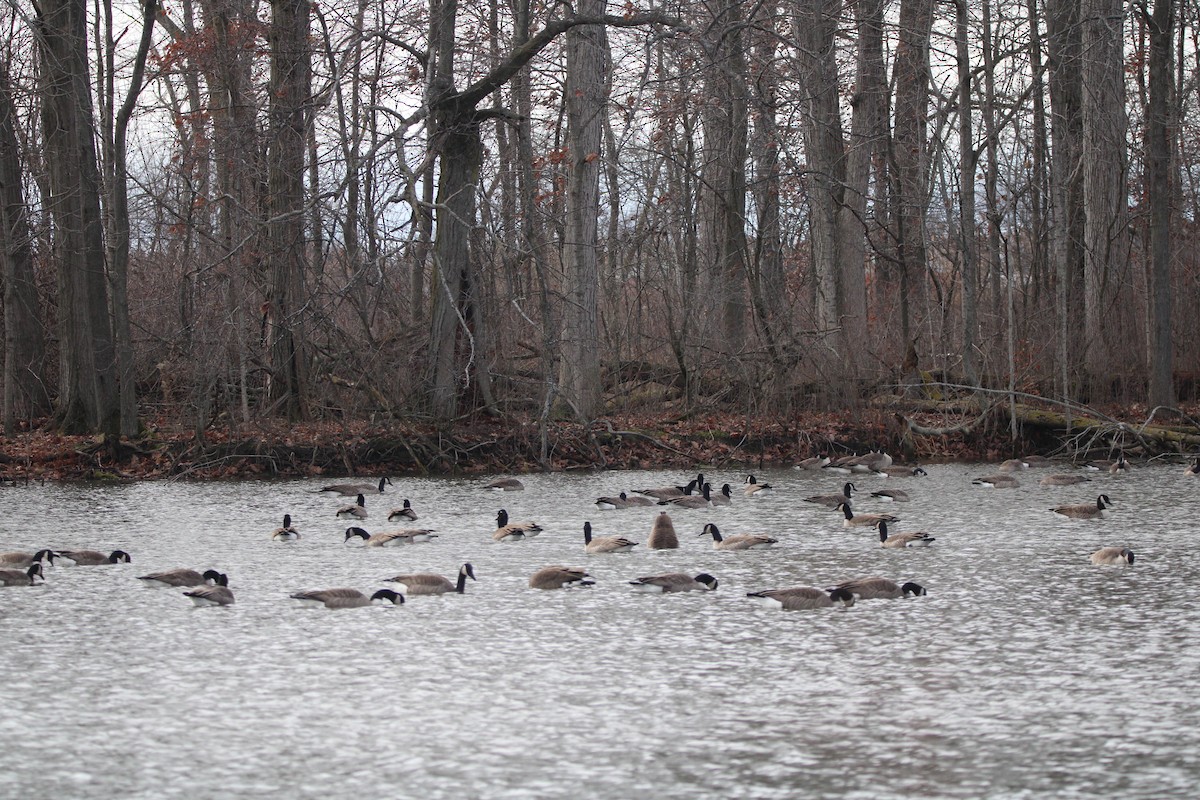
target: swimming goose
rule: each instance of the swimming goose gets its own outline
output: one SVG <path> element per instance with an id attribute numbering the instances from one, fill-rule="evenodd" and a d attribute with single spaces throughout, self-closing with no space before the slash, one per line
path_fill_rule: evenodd
<path id="1" fill-rule="evenodd" d="M 754 474 L 749 474 L 746 480 L 744 488 L 744 494 L 748 497 L 757 497 L 770 493 L 773 487 L 768 483 L 758 483 Z"/>
<path id="2" fill-rule="evenodd" d="M 226 575 L 210 568 L 203 573 L 190 569 L 181 568 L 149 574 L 137 578 L 149 585 L 173 587 L 190 587 L 204 585 L 227 585 L 228 579 Z"/>
<path id="3" fill-rule="evenodd" d="M 15 569 L 0 569 L 0 586 L 31 586 L 44 580 L 41 563 L 35 562 L 24 571 Z"/>
<path id="4" fill-rule="evenodd" d="M 1127 468 L 1127 463 L 1124 458 L 1123 454 L 1119 454 L 1117 459 L 1098 459 L 1086 461 L 1082 466 L 1083 469 L 1094 471 L 1107 471 L 1112 472 L 1120 465 L 1122 465 L 1118 471 L 1125 471 Z"/>
<path id="5" fill-rule="evenodd" d="M 295 541 L 301 538 L 299 533 L 293 526 L 290 514 L 285 514 L 282 521 L 282 525 L 273 530 L 271 534 L 271 540 L 279 542 L 290 542 Z"/>
<path id="6" fill-rule="evenodd" d="M 659 594 L 668 593 L 675 593 L 691 591 L 711 591 L 716 589 L 718 585 L 717 579 L 706 573 L 702 573 L 692 576 L 682 573 L 668 573 L 659 575 L 642 577 L 628 583 L 638 592 Z"/>
<path id="7" fill-rule="evenodd" d="M 988 488 L 1006 489 L 1004 488 L 1017 488 L 1021 485 L 1018 480 L 1010 475 L 1004 474 L 996 474 L 979 478 L 973 479 L 971 484 Z"/>
<path id="8" fill-rule="evenodd" d="M 918 477 L 927 476 L 928 474 L 921 466 L 888 466 L 876 471 L 878 475 L 890 477 Z"/>
<path id="9" fill-rule="evenodd" d="M 843 589 L 822 590 L 814 587 L 798 587 L 793 588 L 769 590 L 747 593 L 748 597 L 754 598 L 769 607 L 785 610 L 804 610 L 830 607 L 839 602 L 845 607 L 853 606 L 855 600 L 854 595 Z"/>
<path id="10" fill-rule="evenodd" d="M 387 518 L 389 522 L 401 519 L 412 521 L 418 520 L 418 516 L 412 508 L 411 503 L 409 499 L 404 499 L 403 504 L 401 508 L 393 509 L 389 514 Z"/>
<path id="11" fill-rule="evenodd" d="M 1122 454 L 1108 469 L 1110 474 L 1126 474 L 1129 470 L 1129 466 L 1127 461 Z"/>
<path id="12" fill-rule="evenodd" d="M 77 566 L 92 566 L 131 562 L 131 556 L 123 550 L 115 550 L 108 554 L 92 550 L 59 550 L 57 556 L 61 559 Z"/>
<path id="13" fill-rule="evenodd" d="M 486 484 L 484 488 L 497 491 L 520 491 L 524 489 L 524 485 L 519 479 L 513 478 L 504 478 L 491 481 L 490 483 Z"/>
<path id="14" fill-rule="evenodd" d="M 384 547 L 405 545 L 430 541 L 438 536 L 430 529 L 404 529 L 372 534 L 360 527 L 350 527 L 345 530 L 344 543 L 349 543 L 352 538 L 358 537 L 364 540 L 364 547 Z"/>
<path id="15" fill-rule="evenodd" d="M 907 582 L 901 585 L 883 577 L 867 577 L 846 581 L 838 584 L 835 588 L 843 589 L 851 593 L 861 600 L 876 599 L 895 599 L 903 597 L 928 595 L 926 589 L 920 585 L 913 582 Z"/>
<path id="16" fill-rule="evenodd" d="M 1048 457 L 1041 455 L 1036 454 L 1024 456 L 1020 459 L 1030 468 L 1045 468 L 1050 466 L 1053 462 Z"/>
<path id="17" fill-rule="evenodd" d="M 514 542 L 534 537 L 543 530 L 540 525 L 532 521 L 510 522 L 506 510 L 500 509 L 497 515 L 497 527 L 493 534 L 493 540 L 501 542 Z"/>
<path id="18" fill-rule="evenodd" d="M 724 483 L 719 493 L 714 494 L 710 494 L 710 500 L 713 506 L 728 506 L 732 505 L 731 487 L 729 483 Z"/>
<path id="19" fill-rule="evenodd" d="M 420 573 L 394 576 L 385 580 L 401 584 L 402 593 L 409 596 L 418 595 L 439 595 L 449 593 L 465 594 L 466 579 L 476 580 L 472 565 L 465 562 L 460 568 L 456 581 L 452 581 L 441 575 L 430 573 Z"/>
<path id="20" fill-rule="evenodd" d="M 1023 459 L 1009 459 L 1002 462 L 998 468 L 1000 472 L 1012 472 L 1027 469 L 1029 465 Z"/>
<path id="21" fill-rule="evenodd" d="M 1092 564 L 1097 565 L 1120 565 L 1125 564 L 1132 565 L 1135 561 L 1135 556 L 1132 550 L 1126 547 L 1105 547 L 1091 554 L 1090 559 Z"/>
<path id="22" fill-rule="evenodd" d="M 390 603 L 394 605 L 403 605 L 404 597 L 391 589 L 380 589 L 369 597 L 357 589 L 349 588 L 334 588 L 335 589 L 301 591 L 291 594 L 290 597 L 310 606 L 321 606 L 331 609 L 342 609 L 363 607 L 371 605 Z"/>
<path id="23" fill-rule="evenodd" d="M 836 508 L 841 504 L 850 500 L 852 493 L 857 490 L 853 483 L 848 482 L 844 485 L 842 494 L 829 494 L 812 496 L 802 499 L 806 502 L 822 505 L 832 509 Z"/>
<path id="24" fill-rule="evenodd" d="M 839 504 L 838 508 L 843 511 L 844 517 L 843 527 L 876 527 L 881 521 L 888 522 L 897 522 L 901 520 L 890 514 L 880 514 L 872 513 L 855 515 L 852 510 L 849 502 L 847 501 Z"/>
<path id="25" fill-rule="evenodd" d="M 618 496 L 603 496 L 598 498 L 594 504 L 601 510 L 612 510 L 621 509 L 629 507 L 629 498 L 623 490 Z"/>
<path id="26" fill-rule="evenodd" d="M 585 545 L 585 552 L 594 554 L 627 552 L 633 549 L 637 543 L 620 536 L 606 536 L 593 538 L 591 523 L 586 521 L 583 528 Z"/>
<path id="27" fill-rule="evenodd" d="M 910 532 L 898 533 L 889 535 L 886 521 L 882 521 L 878 524 L 879 536 L 881 545 L 886 548 L 903 548 L 913 545 L 927 546 L 936 540 L 926 532 Z"/>
<path id="28" fill-rule="evenodd" d="M 738 550 L 761 549 L 773 546 L 778 540 L 764 535 L 754 534 L 737 534 L 724 538 L 715 524 L 707 523 L 699 536 L 712 536 L 714 549 L 721 550 Z"/>
<path id="29" fill-rule="evenodd" d="M 871 493 L 871 496 L 882 501 L 889 502 L 908 502 L 911 500 L 905 491 L 897 489 L 883 489 Z"/>
<path id="30" fill-rule="evenodd" d="M 705 483 L 702 487 L 700 495 L 687 494 L 683 496 L 667 499 L 659 500 L 658 505 L 672 505 L 690 509 L 711 508 L 713 504 L 711 500 L 711 484 Z"/>
<path id="31" fill-rule="evenodd" d="M 1040 479 L 1039 484 L 1043 486 L 1067 486 L 1090 481 L 1091 479 L 1085 476 L 1080 475 L 1062 474 L 1051 474 Z"/>
<path id="32" fill-rule="evenodd" d="M 663 511 L 655 519 L 647 544 L 647 548 L 655 550 L 662 549 L 677 549 L 680 545 L 672 521 L 667 512 Z"/>
<path id="33" fill-rule="evenodd" d="M 1196 458 L 1184 471 L 1185 475 L 1192 477 L 1200 476 L 1200 458 Z"/>
<path id="34" fill-rule="evenodd" d="M 794 466 L 795 469 L 806 470 L 811 470 L 823 468 L 830 463 L 830 459 L 828 455 L 824 454 L 803 459 Z"/>
<path id="35" fill-rule="evenodd" d="M 226 585 L 215 585 L 213 586 L 202 586 L 183 593 L 183 595 L 189 597 L 196 606 L 226 606 L 234 604 L 234 595 Z"/>
<path id="36" fill-rule="evenodd" d="M 364 519 L 369 515 L 365 507 L 365 498 L 363 494 L 358 494 L 356 500 L 355 504 L 342 507 L 336 513 L 337 518 L 349 518 Z"/>
<path id="37" fill-rule="evenodd" d="M 852 468 L 859 457 L 857 454 L 854 454 L 831 459 L 831 461 L 821 468 L 828 473 L 843 475 L 848 475 L 852 473 Z"/>
<path id="38" fill-rule="evenodd" d="M 663 487 L 639 490 L 633 490 L 638 494 L 645 495 L 660 500 L 683 496 L 700 487 L 705 483 L 703 473 L 699 473 L 697 477 L 684 486 L 675 486 Z"/>
<path id="39" fill-rule="evenodd" d="M 1107 494 L 1100 494 L 1094 504 L 1072 504 L 1055 507 L 1050 509 L 1056 516 L 1075 519 L 1103 519 L 1108 517 L 1107 508 L 1113 504 Z"/>
<path id="40" fill-rule="evenodd" d="M 885 452 L 879 451 L 875 451 L 853 459 L 849 464 L 851 473 L 877 473 L 892 465 L 893 461 L 892 457 Z"/>
<path id="41" fill-rule="evenodd" d="M 58 556 L 53 550 L 43 549 L 32 553 L 21 551 L 16 551 L 0 553 L 0 567 L 11 568 L 27 568 L 36 563 L 44 563 L 52 565 Z"/>
<path id="42" fill-rule="evenodd" d="M 337 484 L 324 487 L 318 491 L 324 493 L 331 493 L 351 497 L 368 494 L 384 494 L 386 485 L 391 485 L 392 481 L 387 477 L 381 477 L 377 485 L 372 483 L 351 483 Z"/>
<path id="43" fill-rule="evenodd" d="M 532 575 L 529 581 L 530 588 L 545 590 L 551 590 L 563 588 L 582 587 L 594 585 L 594 581 L 590 580 L 590 576 L 584 569 L 561 566 L 548 566 L 540 569 Z"/>

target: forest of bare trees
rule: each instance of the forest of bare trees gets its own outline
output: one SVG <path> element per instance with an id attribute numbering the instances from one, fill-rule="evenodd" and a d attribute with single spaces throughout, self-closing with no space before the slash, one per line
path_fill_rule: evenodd
<path id="1" fill-rule="evenodd" d="M 613 410 L 724 407 L 755 414 L 854 406 L 880 391 L 902 392 L 929 381 L 1088 403 L 1169 405 L 1196 400 L 1200 378 L 1200 261 L 1190 236 L 1200 213 L 1200 5 L 1189 0 L 816 0 L 632 5 L 439 0 L 219 1 L 6 0 L 0 76 L 0 244 L 3 250 L 4 430 L 48 420 L 60 431 L 134 434 L 149 413 L 199 430 L 218 419 L 418 418 L 446 422 L 477 413 L 590 420 Z"/>

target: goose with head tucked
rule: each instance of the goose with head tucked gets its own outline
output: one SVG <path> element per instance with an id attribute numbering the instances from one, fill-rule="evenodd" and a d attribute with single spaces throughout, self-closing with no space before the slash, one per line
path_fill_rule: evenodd
<path id="1" fill-rule="evenodd" d="M 903 548 L 911 546 L 927 546 L 935 541 L 934 537 L 925 532 L 908 532 L 889 534 L 886 521 L 882 521 L 878 524 L 879 536 L 881 545 L 886 548 Z"/>
<path id="2" fill-rule="evenodd" d="M 12 569 L 0 569 L 0 586 L 10 587 L 25 586 L 32 586 L 44 581 L 43 569 L 40 562 L 34 562 L 26 570 Z"/>
<path id="3" fill-rule="evenodd" d="M 336 513 L 337 518 L 344 518 L 363 519 L 367 518 L 368 513 L 365 507 L 365 496 L 359 493 L 354 504 L 341 507 Z"/>
<path id="4" fill-rule="evenodd" d="M 768 483 L 759 483 L 754 474 L 749 474 L 746 479 L 743 491 L 747 497 L 760 497 L 770 493 L 773 489 L 772 485 Z"/>
<path id="5" fill-rule="evenodd" d="M 590 576 L 585 569 L 554 565 L 541 568 L 532 575 L 529 581 L 530 588 L 545 590 L 552 590 L 564 588 L 585 587 L 595 585 Z"/>
<path id="6" fill-rule="evenodd" d="M 215 585 L 211 586 L 201 586 L 182 593 L 191 600 L 196 607 L 214 606 L 228 606 L 234 604 L 234 595 L 227 585 Z"/>
<path id="7" fill-rule="evenodd" d="M 585 521 L 583 528 L 585 547 L 585 552 L 592 554 L 597 554 L 627 552 L 631 551 L 638 543 L 621 536 L 607 536 L 593 537 L 591 522 Z"/>
<path id="8" fill-rule="evenodd" d="M 769 548 L 777 543 L 777 539 L 758 534 L 739 534 L 723 537 L 716 525 L 708 522 L 699 536 L 711 536 L 713 543 L 713 548 L 717 550 L 728 550 L 733 551 Z"/>
<path id="9" fill-rule="evenodd" d="M 358 495 L 375 494 L 383 494 L 387 485 L 392 485 L 390 477 L 381 477 L 377 483 L 349 483 L 337 484 L 324 487 L 318 491 L 324 493 L 336 494 L 343 496 L 354 497 Z"/>
<path id="10" fill-rule="evenodd" d="M 694 576 L 683 573 L 664 573 L 666 574 L 642 577 L 628 583 L 638 592 L 643 593 L 662 594 L 695 591 L 712 591 L 717 588 L 718 582 L 716 578 L 706 573 L 701 573 Z"/>
<path id="11" fill-rule="evenodd" d="M 1051 474 L 1045 476 L 1039 480 L 1039 485 L 1046 486 L 1066 486 L 1075 485 L 1084 482 L 1088 482 L 1092 479 L 1082 475 L 1064 474 Z"/>
<path id="12" fill-rule="evenodd" d="M 58 554 L 48 549 L 42 549 L 35 552 L 15 551 L 0 553 L 0 567 L 26 569 L 36 563 L 41 564 L 53 565 Z"/>
<path id="13" fill-rule="evenodd" d="M 895 599 L 927 595 L 927 590 L 922 586 L 913 582 L 907 582 L 902 585 L 888 579 L 880 577 L 866 577 L 842 582 L 833 588 L 843 589 L 851 593 L 859 600 L 878 599 Z"/>
<path id="14" fill-rule="evenodd" d="M 127 552 L 118 549 L 106 554 L 102 552 L 93 550 L 61 550 L 57 552 L 57 556 L 66 563 L 78 566 L 100 566 L 121 563 L 131 563 L 131 557 Z"/>
<path id="15" fill-rule="evenodd" d="M 1020 471 L 1028 468 L 1028 463 L 1021 459 L 1009 459 L 1002 462 L 998 467 L 998 471 L 1002 473 Z"/>
<path id="16" fill-rule="evenodd" d="M 816 495 L 804 498 L 803 501 L 824 506 L 831 509 L 835 509 L 841 504 L 850 501 L 852 493 L 857 490 L 853 483 L 845 482 L 842 494 L 830 494 Z"/>
<path id="17" fill-rule="evenodd" d="M 508 543 L 520 541 L 537 536 L 544 529 L 534 521 L 511 522 L 506 509 L 500 509 L 497 515 L 497 526 L 492 536 L 495 541 Z"/>
<path id="18" fill-rule="evenodd" d="M 423 595 L 438 595 L 450 593 L 465 594 L 466 579 L 476 580 L 472 564 L 464 563 L 460 568 L 456 580 L 452 581 L 444 576 L 433 573 L 419 573 L 399 575 L 386 579 L 389 582 L 393 582 L 401 585 L 401 592 L 406 596 Z"/>
<path id="19" fill-rule="evenodd" d="M 859 457 L 857 454 L 843 456 L 833 458 L 821 468 L 830 474 L 847 475 L 851 474 L 856 463 Z"/>
<path id="20" fill-rule="evenodd" d="M 844 514 L 843 526 L 848 528 L 853 527 L 875 527 L 881 522 L 898 522 L 899 518 L 893 515 L 876 513 L 854 514 L 849 501 L 839 504 L 839 508 Z"/>
<path id="21" fill-rule="evenodd" d="M 1093 520 L 1104 519 L 1109 516 L 1107 509 L 1111 506 L 1112 502 L 1107 494 L 1100 494 L 1094 504 L 1070 504 L 1058 506 L 1050 509 L 1056 516 L 1067 518 Z"/>
<path id="22" fill-rule="evenodd" d="M 886 502 L 909 502 L 910 498 L 905 491 L 898 489 L 882 489 L 871 493 L 871 497 Z"/>
<path id="23" fill-rule="evenodd" d="M 769 607 L 784 610 L 807 610 L 832 607 L 839 603 L 844 607 L 852 606 L 855 601 L 854 594 L 839 588 L 824 590 L 813 587 L 796 587 L 792 588 L 768 590 L 747 593 L 747 596 Z"/>
<path id="24" fill-rule="evenodd" d="M 799 470 L 814 470 L 823 468 L 830 463 L 830 457 L 826 454 L 822 454 L 803 459 L 793 466 Z"/>
<path id="25" fill-rule="evenodd" d="M 520 491 L 524 490 L 524 485 L 518 478 L 500 478 L 492 481 L 485 485 L 485 489 L 496 491 Z"/>
<path id="26" fill-rule="evenodd" d="M 350 543 L 353 538 L 362 538 L 365 547 L 387 547 L 416 544 L 431 541 L 438 536 L 432 529 L 403 529 L 372 534 L 360 527 L 350 527 L 345 530 L 344 543 Z"/>
<path id="27" fill-rule="evenodd" d="M 663 511 L 656 518 L 653 524 L 651 532 L 647 542 L 647 548 L 652 550 L 675 549 L 679 547 L 678 538 L 672 520 L 667 512 Z"/>
<path id="28" fill-rule="evenodd" d="M 214 569 L 209 569 L 201 573 L 195 570 L 183 568 L 169 570 L 152 573 L 137 577 L 147 585 L 162 587 L 191 587 L 205 585 L 228 585 L 228 576 Z"/>
<path id="29" fill-rule="evenodd" d="M 1002 489 L 1015 488 L 1019 488 L 1020 484 L 1016 478 L 1008 474 L 996 474 L 977 478 L 972 480 L 973 485 L 989 488 Z"/>
<path id="30" fill-rule="evenodd" d="M 929 475 L 921 466 L 897 466 L 893 465 L 877 470 L 876 474 L 888 477 L 924 477 Z"/>
<path id="31" fill-rule="evenodd" d="M 291 594 L 291 598 L 300 601 L 305 605 L 333 609 L 341 609 L 358 608 L 373 605 L 403 605 L 404 596 L 390 589 L 380 589 L 369 597 L 361 591 L 351 588 L 333 588 L 333 589 L 301 591 Z"/>
<path id="32" fill-rule="evenodd" d="M 1093 565 L 1132 565 L 1135 561 L 1135 556 L 1132 550 L 1127 547 L 1119 547 L 1112 546 L 1105 547 L 1091 554 L 1090 560 Z"/>
<path id="33" fill-rule="evenodd" d="M 400 520 L 414 521 L 418 519 L 418 516 L 413 508 L 409 499 L 403 499 L 402 507 L 391 510 L 387 518 L 389 522 Z"/>
<path id="34" fill-rule="evenodd" d="M 290 514 L 285 514 L 282 521 L 282 525 L 274 529 L 271 533 L 271 540 L 278 542 L 294 542 L 301 538 L 297 529 L 293 526 Z"/>

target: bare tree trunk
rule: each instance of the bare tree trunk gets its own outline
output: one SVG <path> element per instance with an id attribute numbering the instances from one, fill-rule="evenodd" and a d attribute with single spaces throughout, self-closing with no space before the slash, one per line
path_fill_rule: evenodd
<path id="1" fill-rule="evenodd" d="M 46 414 L 50 409 L 50 396 L 43 376 L 46 338 L 37 292 L 33 264 L 32 238 L 24 196 L 20 155 L 14 124 L 16 117 L 6 64 L 0 63 L 0 257 L 3 267 L 4 373 L 3 422 L 5 435 L 14 434 L 17 417 L 30 419 Z"/>
<path id="2" fill-rule="evenodd" d="M 37 8 L 37 32 L 42 71 L 42 124 L 50 193 L 46 201 L 55 224 L 54 257 L 58 270 L 60 343 L 59 396 L 57 414 L 59 427 L 66 433 L 100 432 L 116 435 L 120 432 L 120 407 L 105 267 L 98 164 L 92 132 L 94 122 L 86 46 L 86 8 L 83 0 L 48 0 Z"/>
<path id="3" fill-rule="evenodd" d="M 597 250 L 598 246 L 599 184 L 602 118 L 605 113 L 605 74 L 607 39 L 604 25 L 574 27 L 566 35 L 566 79 L 565 100 L 567 107 L 568 133 L 567 217 L 563 256 L 566 281 L 560 389 L 562 398 L 580 420 L 586 422 L 596 416 L 601 401 L 599 337 L 597 298 L 599 282 Z M 584 0 L 575 8 L 583 15 L 600 15 L 604 8 L 604 0 Z"/>
<path id="4" fill-rule="evenodd" d="M 1171 126 L 1175 116 L 1172 109 L 1174 0 L 1155 0 L 1152 16 L 1147 21 L 1150 37 L 1149 84 L 1149 103 L 1146 138 L 1146 194 L 1150 209 L 1150 230 L 1151 340 L 1148 354 L 1150 378 L 1148 404 L 1152 406 L 1173 406 L 1175 402 L 1173 379 L 1173 351 L 1171 328 L 1170 219 L 1173 195 L 1170 176 Z"/>
<path id="5" fill-rule="evenodd" d="M 966 0 L 955 0 L 956 16 L 956 46 L 957 56 L 959 128 L 959 213 L 960 247 L 962 262 L 962 299 L 963 331 L 962 348 L 964 380 L 967 384 L 977 385 L 979 381 L 977 362 L 978 334 L 977 307 L 978 285 L 978 265 L 975 211 L 976 202 L 975 173 L 978 154 L 974 146 L 971 70 L 968 45 L 968 9 Z"/>

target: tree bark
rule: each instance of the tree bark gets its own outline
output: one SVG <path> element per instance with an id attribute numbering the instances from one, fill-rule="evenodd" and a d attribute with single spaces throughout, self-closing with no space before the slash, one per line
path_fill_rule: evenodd
<path id="1" fill-rule="evenodd" d="M 1173 379 L 1173 349 L 1171 333 L 1170 223 L 1173 194 L 1170 177 L 1171 127 L 1174 118 L 1172 97 L 1173 69 L 1173 36 L 1175 0 L 1155 0 L 1153 12 L 1147 21 L 1150 37 L 1149 82 L 1149 104 L 1146 137 L 1146 195 L 1150 210 L 1150 234 L 1151 338 L 1148 355 L 1150 380 L 1148 406 L 1173 406 L 1175 402 Z"/>

